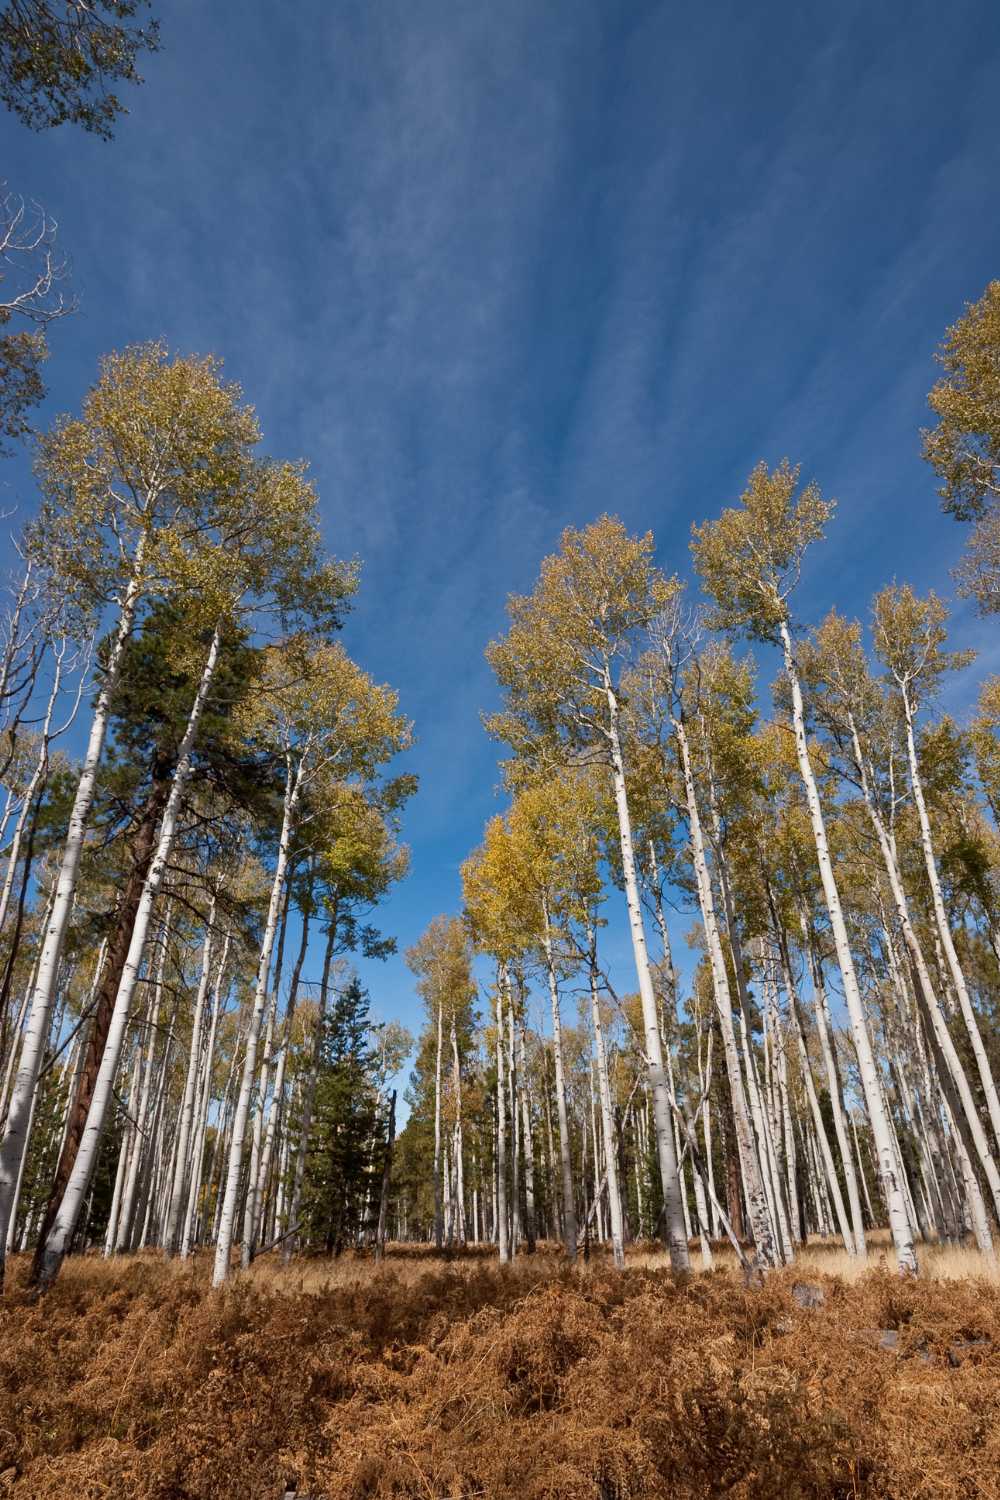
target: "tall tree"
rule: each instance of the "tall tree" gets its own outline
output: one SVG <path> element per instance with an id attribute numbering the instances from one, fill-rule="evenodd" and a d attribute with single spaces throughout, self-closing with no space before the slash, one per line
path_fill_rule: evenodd
<path id="1" fill-rule="evenodd" d="M 642 1003 L 644 1034 L 671 1263 L 675 1271 L 687 1270 L 689 1261 L 669 1096 L 633 846 L 620 727 L 620 677 L 639 636 L 664 607 L 674 588 L 652 564 L 653 536 L 631 538 L 619 520 L 606 516 L 581 531 L 566 529 L 559 553 L 544 560 L 534 594 L 509 599 L 510 628 L 506 637 L 490 646 L 487 655 L 507 696 L 503 710 L 489 719 L 491 732 L 511 745 L 516 760 L 543 767 L 585 760 L 607 767 L 615 799 L 630 935 Z"/>

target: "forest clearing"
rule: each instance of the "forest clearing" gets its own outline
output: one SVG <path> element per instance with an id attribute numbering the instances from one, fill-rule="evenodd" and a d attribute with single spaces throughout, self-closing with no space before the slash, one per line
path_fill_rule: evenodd
<path id="1" fill-rule="evenodd" d="M 1000 1500 L 1000 236 L 981 204 L 995 197 L 1000 12 L 986 0 L 901 9 L 846 3 L 815 21 L 802 6 L 633 4 L 401 0 L 278 7 L 176 0 L 159 23 L 156 0 L 0 0 L 0 149 L 18 175 L 0 183 L 0 1500 Z"/>
<path id="2" fill-rule="evenodd" d="M 536 1500 L 627 1500 L 631 1497 L 888 1500 L 995 1495 L 1000 1464 L 1000 1285 L 995 1277 L 902 1282 L 882 1265 L 853 1284 L 822 1270 L 837 1252 L 818 1247 L 804 1270 L 784 1270 L 753 1291 L 729 1268 L 698 1274 L 675 1286 L 661 1256 L 637 1252 L 621 1273 L 602 1254 L 571 1270 L 552 1246 L 500 1270 L 490 1249 L 441 1258 L 424 1249 L 391 1246 L 383 1266 L 351 1258 L 284 1269 L 262 1263 L 222 1294 L 210 1292 L 208 1263 L 182 1269 L 150 1257 L 123 1263 L 75 1259 L 42 1308 L 18 1295 L 18 1265 L 0 1315 L 0 1492 L 29 1500 L 91 1500 L 120 1493 L 138 1500 L 280 1500 L 289 1491 L 323 1500 L 410 1496 Z"/>

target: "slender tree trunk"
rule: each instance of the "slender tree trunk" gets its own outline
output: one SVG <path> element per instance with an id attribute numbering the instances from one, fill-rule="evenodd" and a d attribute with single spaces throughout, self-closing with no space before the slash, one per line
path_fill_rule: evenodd
<path id="1" fill-rule="evenodd" d="M 179 1254 L 182 1259 L 187 1259 L 192 1251 L 194 1223 L 201 1189 L 208 1117 L 211 1102 L 213 1067 L 218 1023 L 223 991 L 223 980 L 227 966 L 232 934 L 227 930 L 217 973 L 213 999 L 211 1021 L 195 1115 L 190 1180 L 180 1241 Z"/>
<path id="2" fill-rule="evenodd" d="M 522 1138 L 524 1150 L 525 1178 L 525 1228 L 528 1254 L 533 1254 L 536 1247 L 535 1163 L 528 1081 L 524 1019 L 521 1015 L 518 1026 L 519 1075 L 522 1120 Z"/>
<path id="3" fill-rule="evenodd" d="M 625 890 L 633 952 L 642 1007 L 645 1047 L 652 1099 L 664 1208 L 667 1241 L 672 1269 L 676 1272 L 689 1271 L 690 1261 L 684 1223 L 682 1192 L 675 1150 L 669 1098 L 660 1038 L 655 994 L 650 970 L 634 855 L 624 767 L 618 728 L 618 704 L 609 679 L 605 685 L 609 716 L 608 729 Z"/>
<path id="4" fill-rule="evenodd" d="M 125 648 L 133 627 L 141 590 L 144 542 L 139 541 L 132 576 L 125 590 L 113 644 L 106 662 L 69 822 L 67 836 L 36 972 L 35 984 L 0 1151 L 0 1287 L 3 1279 L 3 1259 L 13 1195 L 27 1141 L 28 1121 L 55 995 L 62 950 L 74 902 L 78 871 L 114 694 Z"/>
<path id="5" fill-rule="evenodd" d="M 191 772 L 193 745 L 218 660 L 222 624 L 216 626 L 179 750 L 177 766 L 161 822 L 159 840 L 140 901 L 91 1104 L 75 1165 L 43 1252 L 40 1281 L 46 1287 L 55 1279 L 72 1238 L 97 1160 L 122 1045 L 143 958 L 151 916 L 165 874 L 183 798 Z"/>
<path id="6" fill-rule="evenodd" d="M 500 961 L 497 966 L 496 1009 L 496 1051 L 497 1073 L 496 1104 L 497 1117 L 496 1126 L 496 1176 L 497 1188 L 496 1229 L 500 1263 L 508 1263 L 511 1258 L 511 1251 L 507 1204 L 507 1177 L 506 1146 L 507 1142 L 506 1091 L 504 1061 L 504 1018 L 505 1002 L 509 981 L 506 963 Z"/>
<path id="7" fill-rule="evenodd" d="M 194 1115 L 196 1084 L 201 1065 L 202 1036 L 205 1008 L 210 980 L 217 894 L 213 890 L 203 944 L 200 974 L 192 1015 L 192 1028 L 187 1069 L 179 1119 L 177 1152 L 163 1239 L 165 1255 L 172 1257 L 179 1247 L 182 1208 L 189 1176 L 189 1148 Z"/>
<path id="8" fill-rule="evenodd" d="M 169 765 L 162 760 L 154 764 L 152 789 L 142 810 L 131 851 L 131 862 L 108 947 L 105 967 L 89 1032 L 84 1060 L 69 1116 L 66 1133 L 37 1243 L 31 1276 L 36 1284 L 41 1278 L 44 1247 L 74 1168 L 88 1117 L 139 909 L 155 849 L 157 829 L 170 792 Z"/>
<path id="9" fill-rule="evenodd" d="M 623 1216 L 618 1173 L 618 1163 L 613 1112 L 603 1025 L 600 1012 L 596 943 L 595 931 L 588 920 L 587 927 L 591 1012 L 604 1142 L 614 1264 L 618 1269 L 625 1266 Z"/>
<path id="10" fill-rule="evenodd" d="M 290 755 L 288 761 L 281 833 L 262 946 L 259 958 L 253 1005 L 249 1023 L 240 1090 L 234 1112 L 227 1173 L 222 1199 L 213 1275 L 213 1286 L 219 1286 L 227 1280 L 229 1274 L 247 1124 L 256 1071 L 256 1060 L 260 1029 L 267 997 L 271 958 L 285 878 L 294 819 L 302 789 L 303 767 L 301 760 L 294 772 Z"/>
<path id="11" fill-rule="evenodd" d="M 395 1136 L 396 1106 L 397 1094 L 395 1088 L 390 1095 L 388 1112 L 386 1149 L 383 1166 L 375 1247 L 375 1257 L 378 1261 L 384 1258 L 385 1250 L 387 1219 Z"/>
<path id="12" fill-rule="evenodd" d="M 569 1262 L 575 1261 L 577 1244 L 577 1228 L 574 1199 L 571 1148 L 566 1093 L 559 997 L 548 904 L 543 897 L 543 938 L 552 1016 L 556 1106 L 559 1136 L 563 1213 L 562 1217 L 564 1245 Z"/>
<path id="13" fill-rule="evenodd" d="M 754 1142 L 746 1093 L 733 1023 L 733 1009 L 727 969 L 720 936 L 692 767 L 686 727 L 681 719 L 673 718 L 672 723 L 679 751 L 687 805 L 689 838 L 710 965 L 727 1075 L 739 1167 L 746 1196 L 752 1236 L 760 1262 L 766 1268 L 780 1264 L 781 1252 L 775 1236 L 762 1173 Z M 730 1216 L 736 1226 L 739 1217 L 733 1214 L 731 1205 Z"/>
<path id="14" fill-rule="evenodd" d="M 895 1157 L 890 1122 L 884 1105 L 873 1048 L 869 1033 L 827 839 L 825 821 L 809 756 L 801 691 L 788 625 L 783 620 L 780 627 L 786 673 L 791 690 L 796 753 L 812 826 L 825 902 L 830 920 L 845 999 L 858 1058 L 861 1081 L 878 1154 L 880 1174 L 900 1271 L 915 1274 L 917 1269 L 913 1240 Z"/>

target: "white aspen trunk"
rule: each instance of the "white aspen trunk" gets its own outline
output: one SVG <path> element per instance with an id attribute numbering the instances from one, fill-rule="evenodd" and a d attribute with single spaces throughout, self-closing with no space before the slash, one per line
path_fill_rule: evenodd
<path id="1" fill-rule="evenodd" d="M 440 1253 L 443 1243 L 443 1195 L 442 1172 L 442 1109 L 441 1092 L 442 1070 L 443 1020 L 442 1002 L 439 996 L 437 1010 L 437 1022 L 434 1109 L 434 1154 L 433 1163 L 434 1185 L 434 1235 L 436 1248 Z"/>
<path id="2" fill-rule="evenodd" d="M 968 1079 L 937 997 L 922 947 L 913 925 L 899 867 L 895 841 L 875 803 L 868 768 L 855 724 L 851 719 L 850 726 L 855 763 L 867 812 L 878 841 L 899 925 L 915 977 L 914 994 L 936 1048 L 940 1052 L 944 1066 L 958 1095 L 959 1111 L 989 1186 L 995 1213 L 1000 1220 L 1000 1170 L 986 1134 Z"/>
<path id="3" fill-rule="evenodd" d="M 136 1118 L 137 1131 L 135 1145 L 130 1160 L 116 1236 L 112 1247 L 113 1253 L 120 1253 L 128 1247 L 142 1160 L 149 1152 L 145 1139 L 154 1070 L 157 1030 L 162 1002 L 163 982 L 170 917 L 169 905 L 162 922 L 154 985 L 141 1093 Z"/>
<path id="4" fill-rule="evenodd" d="M 170 855 L 183 796 L 191 773 L 194 740 L 218 660 L 222 623 L 215 628 L 178 754 L 178 762 L 161 822 L 157 846 L 142 892 L 101 1061 L 76 1161 L 44 1249 L 41 1272 L 42 1285 L 49 1285 L 57 1274 L 75 1229 L 97 1159 L 135 989 L 139 977 L 150 921 Z"/>
<path id="5" fill-rule="evenodd" d="M 55 669 L 41 727 L 39 750 L 35 766 L 27 787 L 12 839 L 3 886 L 0 892 L 0 931 L 5 925 L 24 833 L 36 795 L 47 778 L 49 768 L 51 720 L 61 685 L 63 656 L 60 651 L 55 657 Z"/>
<path id="6" fill-rule="evenodd" d="M 0 1090 L 0 1120 L 6 1119 L 15 1066 L 17 1062 L 30 1001 L 34 988 L 38 960 L 36 956 L 28 983 L 23 994 L 15 1025 L 12 1029 L 10 1044 L 5 1066 L 3 1084 Z M 50 894 L 46 917 L 46 923 L 54 895 L 54 891 Z"/>
<path id="7" fill-rule="evenodd" d="M 783 620 L 780 627 L 786 673 L 791 690 L 795 744 L 799 769 L 810 815 L 820 875 L 858 1061 L 864 1095 L 875 1141 L 885 1200 L 900 1271 L 905 1274 L 916 1274 L 917 1265 L 912 1236 L 897 1166 L 889 1118 L 884 1105 L 877 1068 L 840 901 L 818 790 L 809 757 L 801 690 L 787 623 Z"/>
<path id="8" fill-rule="evenodd" d="M 289 1210 L 289 1222 L 293 1228 L 297 1227 L 305 1174 L 305 1164 L 311 1128 L 319 1070 L 322 1054 L 323 1035 L 336 937 L 337 920 L 335 911 L 330 918 L 325 947 L 318 1009 L 311 1062 L 303 1093 L 302 1108 L 296 1152 L 296 1159 Z M 282 1258 L 286 1265 L 301 1238 L 297 1233 L 285 1239 Z"/>
<path id="9" fill-rule="evenodd" d="M 122 603 L 115 638 L 106 663 L 68 825 L 67 836 L 36 970 L 34 988 L 0 1149 L 0 1247 L 5 1246 L 15 1187 L 27 1141 L 28 1121 L 52 1011 L 64 941 L 74 903 L 78 872 L 111 706 L 125 648 L 132 630 L 140 596 L 144 541 L 140 540 L 132 573 Z M 3 1261 L 0 1257 L 0 1281 L 2 1285 Z"/>
<path id="10" fill-rule="evenodd" d="M 212 1284 L 217 1288 L 228 1279 L 247 1123 L 256 1070 L 256 1059 L 260 1028 L 267 997 L 269 972 L 295 814 L 302 789 L 303 765 L 301 761 L 293 774 L 290 755 L 288 761 L 281 833 L 264 934 L 258 965 L 253 1006 L 249 1022 L 240 1091 L 234 1110 L 225 1188 L 222 1194 Z"/>
<path id="11" fill-rule="evenodd" d="M 455 1119 L 453 1153 L 455 1176 L 455 1200 L 456 1210 L 454 1226 L 457 1239 L 461 1245 L 467 1244 L 468 1238 L 465 1210 L 462 1111 L 462 1084 L 456 1022 L 453 1014 L 450 1023 L 450 1038 L 452 1057 L 452 1073 L 456 1115 Z"/>
<path id="12" fill-rule="evenodd" d="M 518 1098 L 517 1074 L 514 1040 L 514 1017 L 513 986 L 508 986 L 507 1024 L 507 1070 L 511 1157 L 511 1234 L 512 1256 L 516 1254 L 521 1237 L 520 1210 L 520 1122 L 517 1104 Z"/>
<path id="13" fill-rule="evenodd" d="M 196 1113 L 191 1175 L 179 1252 L 182 1259 L 188 1258 L 193 1247 L 193 1232 L 202 1183 L 206 1134 L 211 1100 L 213 1069 L 218 1023 L 223 992 L 223 980 L 226 970 L 232 934 L 227 929 L 215 984 L 210 1028 Z"/>
<path id="14" fill-rule="evenodd" d="M 138 1150 L 139 1138 L 133 1118 L 126 1118 L 120 1149 L 111 1205 L 104 1243 L 104 1256 L 109 1258 L 116 1236 L 128 1161 L 131 1153 Z M 142 1054 L 138 1038 L 135 1045 L 131 1083 L 128 1096 L 128 1109 L 134 1112 L 138 1096 Z"/>
<path id="15" fill-rule="evenodd" d="M 213 890 L 203 943 L 200 975 L 192 1015 L 192 1028 L 187 1068 L 179 1118 L 177 1151 L 164 1234 L 164 1253 L 170 1258 L 177 1252 L 182 1204 L 189 1175 L 189 1146 L 194 1115 L 195 1089 L 201 1061 L 203 1020 L 210 979 L 212 950 L 214 935 L 217 893 Z"/>
<path id="16" fill-rule="evenodd" d="M 804 940 L 809 957 L 813 992 L 814 1012 L 839 1150 L 844 1172 L 856 1255 L 863 1260 L 867 1257 L 867 1245 L 854 1155 L 848 1135 L 839 1074 L 830 1031 L 830 1022 L 821 967 L 814 946 L 806 914 L 803 909 L 800 914 Z M 873 1225 L 875 1221 L 869 1203 L 869 1218 Z M 868 1195 L 867 1182 L 863 1181 L 866 1199 Z"/>
<path id="17" fill-rule="evenodd" d="M 645 1048 L 652 1099 L 663 1200 L 666 1234 L 672 1270 L 678 1273 L 691 1269 L 684 1221 L 683 1198 L 675 1148 L 667 1080 L 665 1075 L 655 996 L 650 969 L 637 877 L 623 759 L 618 728 L 618 703 L 608 679 L 605 685 L 609 716 L 608 731 L 611 754 L 612 775 L 619 831 L 623 873 L 631 939 L 642 1007 Z"/>
<path id="18" fill-rule="evenodd" d="M 504 1003 L 509 982 L 506 963 L 500 961 L 497 966 L 496 1023 L 496 1052 L 497 1074 L 496 1105 L 496 1195 L 495 1224 L 500 1263 L 509 1263 L 511 1252 L 507 1211 L 506 1152 L 507 1131 L 506 1118 L 506 1087 L 504 1073 Z"/>
<path id="19" fill-rule="evenodd" d="M 727 969 L 720 936 L 711 881 L 709 873 L 686 728 L 682 720 L 674 718 L 672 723 L 679 750 L 687 806 L 689 839 L 710 965 L 731 1098 L 739 1162 L 751 1231 L 759 1260 L 765 1268 L 780 1264 L 781 1251 L 776 1238 L 760 1163 L 756 1151 L 733 1022 L 733 1009 Z"/>
<path id="20" fill-rule="evenodd" d="M 553 1031 L 553 1049 L 557 1121 L 558 1125 L 563 1209 L 563 1239 L 567 1258 L 572 1263 L 576 1259 L 577 1227 L 574 1198 L 571 1151 L 566 1095 L 561 1022 L 558 988 L 547 899 L 543 897 L 542 903 L 543 923 L 543 940 L 549 989 Z"/>
<path id="21" fill-rule="evenodd" d="M 546 1135 L 546 1152 L 548 1191 L 548 1198 L 551 1214 L 549 1225 L 549 1237 L 564 1236 L 563 1218 L 559 1193 L 559 1184 L 555 1169 L 555 1154 L 548 1080 L 547 1053 L 543 1052 L 543 1100 Z"/>
<path id="22" fill-rule="evenodd" d="M 257 1089 L 257 1103 L 254 1112 L 248 1180 L 244 1204 L 243 1227 L 241 1246 L 241 1269 L 248 1269 L 254 1256 L 260 1220 L 261 1174 L 261 1158 L 264 1117 L 267 1107 L 274 1042 L 280 972 L 275 977 L 267 1012 L 261 1073 Z"/>
<path id="23" fill-rule="evenodd" d="M 533 1139 L 527 1069 L 524 1020 L 522 1015 L 518 1027 L 519 1075 L 525 1174 L 526 1234 L 529 1254 L 534 1252 L 537 1233 L 534 1176 L 535 1168 Z"/>
<path id="24" fill-rule="evenodd" d="M 267 1120 L 263 1149 L 260 1161 L 256 1192 L 258 1208 L 267 1193 L 277 1134 L 283 1125 L 285 1082 L 287 1063 L 292 1043 L 292 1028 L 296 1011 L 302 971 L 308 946 L 314 870 L 310 864 L 307 897 L 302 914 L 301 941 L 292 972 L 283 1026 L 283 1039 L 279 1054 L 270 1109 Z M 282 1174 L 279 1161 L 278 1184 L 275 1207 L 275 1224 L 277 1224 L 277 1200 L 281 1195 Z"/>
<path id="25" fill-rule="evenodd" d="M 798 1009 L 798 1001 L 790 972 L 785 969 L 785 985 L 789 1000 L 789 1008 L 798 1046 L 801 1074 L 809 1105 L 815 1138 L 819 1146 L 841 1236 L 848 1254 L 855 1257 L 858 1252 L 854 1236 L 848 1218 L 816 1089 Z"/>
<path id="26" fill-rule="evenodd" d="M 765 976 L 765 991 L 770 1011 L 772 1050 L 772 1067 L 776 1079 L 777 1101 L 777 1116 L 783 1139 L 783 1149 L 790 1231 L 793 1244 L 801 1242 L 801 1217 L 796 1176 L 797 1170 L 796 1151 L 791 1112 L 786 1045 L 786 1039 L 782 1032 L 777 993 L 777 984 L 772 972 Z"/>
<path id="27" fill-rule="evenodd" d="M 981 1082 L 995 1141 L 1000 1146 L 1000 1098 L 969 991 L 947 918 L 916 752 L 912 711 L 909 695 L 905 685 L 901 685 L 906 727 L 910 780 L 919 822 L 922 848 L 938 933 L 960 1009 L 966 1026 Z"/>
<path id="28" fill-rule="evenodd" d="M 588 921 L 587 928 L 592 1025 L 594 1033 L 595 1055 L 603 1132 L 614 1266 L 621 1268 L 625 1266 L 624 1227 L 618 1172 L 618 1156 L 604 1033 L 601 1017 L 597 978 L 596 935 L 592 926 Z"/>

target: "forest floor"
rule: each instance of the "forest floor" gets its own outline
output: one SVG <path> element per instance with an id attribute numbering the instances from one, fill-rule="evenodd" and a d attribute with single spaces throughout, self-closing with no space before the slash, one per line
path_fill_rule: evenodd
<path id="1" fill-rule="evenodd" d="M 1000 1498 L 1000 1281 L 967 1274 L 974 1258 L 927 1252 L 927 1276 L 906 1284 L 878 1263 L 861 1278 L 833 1275 L 843 1258 L 822 1246 L 754 1291 L 728 1266 L 675 1283 L 658 1257 L 636 1251 L 622 1274 L 597 1257 L 571 1271 L 551 1249 L 501 1270 L 486 1250 L 445 1258 L 399 1246 L 381 1267 L 356 1257 L 279 1267 L 270 1257 L 220 1295 L 209 1290 L 209 1260 L 181 1268 L 154 1257 L 73 1259 L 42 1303 L 26 1296 L 24 1258 L 13 1258 L 0 1311 L 0 1496 L 30 1500 L 279 1500 L 290 1489 L 316 1500 L 398 1497 L 541 1500 L 726 1497 L 744 1500 Z"/>

